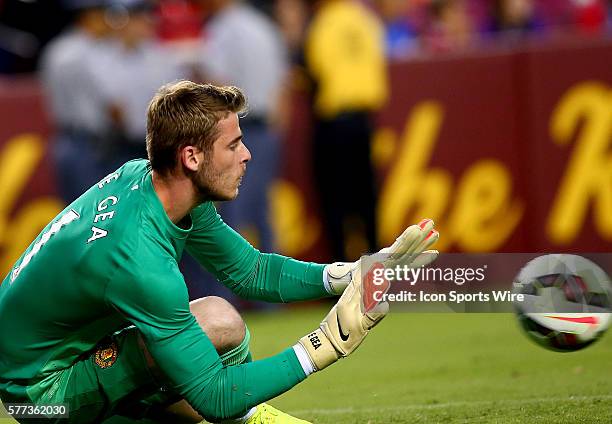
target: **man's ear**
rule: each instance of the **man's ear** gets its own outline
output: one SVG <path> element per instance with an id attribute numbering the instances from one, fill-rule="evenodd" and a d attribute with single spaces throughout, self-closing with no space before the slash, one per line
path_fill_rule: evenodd
<path id="1" fill-rule="evenodd" d="M 202 151 L 197 146 L 189 145 L 182 148 L 179 153 L 181 162 L 183 166 L 189 170 L 194 172 L 198 171 L 201 162 L 203 158 Z"/>

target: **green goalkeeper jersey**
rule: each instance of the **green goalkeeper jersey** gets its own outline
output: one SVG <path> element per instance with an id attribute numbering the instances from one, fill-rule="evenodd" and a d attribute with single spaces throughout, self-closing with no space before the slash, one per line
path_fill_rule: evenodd
<path id="1" fill-rule="evenodd" d="M 224 284 L 244 298 L 280 302 L 312 299 L 328 296 L 323 283 L 323 266 L 299 261 L 278 255 L 260 253 L 221 220 L 212 202 L 205 202 L 191 212 L 188 228 L 181 228 L 171 222 L 154 190 L 148 160 L 130 161 L 91 188 L 53 220 L 32 243 L 0 285 L 0 396 L 39 402 L 62 402 L 62 383 L 70 377 L 70 367 L 106 336 L 129 325 L 136 325 L 150 352 L 176 391 L 201 413 L 219 405 L 224 405 L 224 416 L 240 412 L 287 390 L 306 377 L 291 347 L 269 359 L 224 368 L 215 349 L 190 312 L 187 288 L 177 263 L 185 249 Z"/>

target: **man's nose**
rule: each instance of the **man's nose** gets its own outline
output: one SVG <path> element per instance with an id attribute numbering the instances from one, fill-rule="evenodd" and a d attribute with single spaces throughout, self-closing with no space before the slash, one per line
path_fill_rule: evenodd
<path id="1" fill-rule="evenodd" d="M 245 163 L 251 160 L 252 157 L 250 152 L 248 148 L 243 144 L 244 151 L 242 156 L 241 163 Z"/>

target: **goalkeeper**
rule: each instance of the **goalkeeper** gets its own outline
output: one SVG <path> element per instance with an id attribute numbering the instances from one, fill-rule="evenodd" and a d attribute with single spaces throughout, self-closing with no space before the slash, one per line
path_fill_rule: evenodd
<path id="1" fill-rule="evenodd" d="M 72 423 L 100 422 L 113 415 L 152 416 L 166 422 L 221 421 L 231 419 L 237 423 L 304 423 L 263 403 L 352 352 L 386 312 L 383 304 L 366 314 L 361 307 L 362 293 L 359 262 L 321 265 L 257 251 L 218 217 L 212 201 L 234 200 L 251 155 L 242 140 L 238 116 L 247 106 L 240 89 L 181 81 L 161 87 L 147 110 L 147 148 L 149 160 L 130 161 L 92 187 L 54 219 L 24 252 L 0 286 L 0 398 L 5 402 L 46 404 L 67 403 Z M 343 294 L 318 329 L 284 351 L 264 360 L 252 361 L 249 352 L 249 332 L 238 313 L 223 299 L 211 297 L 189 302 L 186 286 L 177 264 L 185 249 L 228 287 L 243 298 L 287 303 Z M 436 256 L 421 253 L 438 238 L 431 220 L 408 228 L 391 247 L 382 250 L 393 258 L 423 265 Z M 162 418 L 161 412 L 175 415 Z"/>

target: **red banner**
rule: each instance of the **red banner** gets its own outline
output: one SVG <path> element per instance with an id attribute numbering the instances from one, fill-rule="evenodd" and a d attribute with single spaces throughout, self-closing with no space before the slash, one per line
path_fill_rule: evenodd
<path id="1" fill-rule="evenodd" d="M 373 159 L 379 172 L 378 224 L 381 246 L 390 242 L 405 226 L 427 216 L 435 219 L 440 233 L 440 250 L 472 252 L 517 251 L 609 251 L 612 233 L 612 74 L 605 58 L 612 57 L 612 41 L 595 40 L 525 48 L 517 51 L 494 52 L 415 61 L 391 66 L 392 96 L 380 115 L 376 138 L 373 144 Z M 0 192 L 0 269 L 5 273 L 18 255 L 62 206 L 55 194 L 53 167 L 48 155 L 49 129 L 36 81 L 10 80 L 0 81 Z M 314 192 L 311 183 L 308 107 L 306 99 L 297 97 L 284 157 L 285 177 L 272 187 L 273 219 L 281 252 L 311 260 L 328 260 Z"/>
<path id="2" fill-rule="evenodd" d="M 64 206 L 57 197 L 56 193 L 52 163 L 49 159 L 49 127 L 42 103 L 42 97 L 38 85 L 29 79 L 12 78 L 0 80 L 0 114 L 2 121 L 0 128 L 0 272 L 4 275 L 23 251 L 42 229 Z"/>
<path id="3" fill-rule="evenodd" d="M 606 60 L 612 53 L 612 41 L 582 40 L 501 52 L 497 51 L 396 64 L 390 68 L 392 90 L 389 103 L 380 114 L 377 136 L 373 146 L 373 158 L 379 170 L 378 224 L 381 246 L 390 243 L 405 226 L 427 217 L 434 218 L 441 235 L 439 245 L 440 250 L 470 252 L 554 252 L 571 251 L 596 252 L 609 251 L 612 234 L 612 75 Z M 288 231 L 301 231 L 303 240 L 310 242 L 316 210 L 307 213 L 300 208 L 289 208 L 299 212 Z M 308 176 L 295 161 L 288 161 L 287 177 L 299 187 L 309 187 Z M 296 243 L 285 250 L 315 258 L 321 258 L 321 244 Z M 306 137 L 299 131 L 290 142 L 294 159 L 308 158 Z M 310 199 L 310 188 L 302 199 Z"/>

